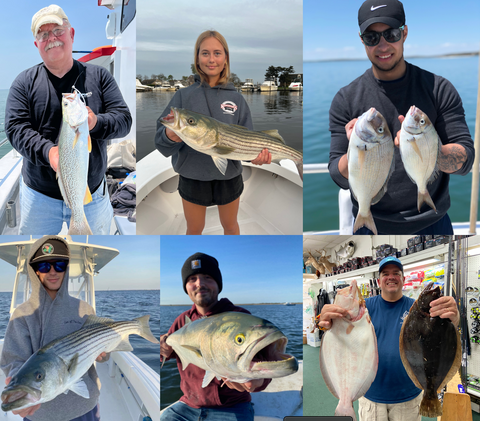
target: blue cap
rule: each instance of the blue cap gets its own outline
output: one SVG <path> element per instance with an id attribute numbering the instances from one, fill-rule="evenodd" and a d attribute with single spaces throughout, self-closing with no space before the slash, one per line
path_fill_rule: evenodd
<path id="1" fill-rule="evenodd" d="M 391 264 L 393 264 L 397 266 L 403 273 L 403 266 L 400 260 L 397 258 L 393 256 L 388 256 L 381 260 L 380 264 L 379 265 L 379 272 L 381 272 L 383 267 L 386 265 Z"/>

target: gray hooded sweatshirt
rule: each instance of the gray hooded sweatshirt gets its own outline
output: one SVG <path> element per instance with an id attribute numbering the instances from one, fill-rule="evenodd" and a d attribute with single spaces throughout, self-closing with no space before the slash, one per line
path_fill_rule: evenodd
<path id="1" fill-rule="evenodd" d="M 68 266 L 61 286 L 54 300 L 52 300 L 30 264 L 32 257 L 48 238 L 63 241 L 68 245 L 61 237 L 53 236 L 44 236 L 34 243 L 27 259 L 27 265 L 28 276 L 31 280 L 32 292 L 31 297 L 15 309 L 9 322 L 6 330 L 3 349 L 0 360 L 0 367 L 7 377 L 13 377 L 32 354 L 54 340 L 67 335 L 81 328 L 88 315 L 96 314 L 94 310 L 88 303 L 70 296 L 68 292 L 68 279 L 69 273 Z M 39 409 L 32 415 L 28 416 L 29 421 L 65 421 L 74 419 L 92 410 L 98 402 L 100 383 L 95 369 L 93 365 L 82 378 L 88 388 L 90 398 L 86 399 L 71 391 L 66 394 L 61 394 L 51 401 L 42 403 Z"/>
<path id="2" fill-rule="evenodd" d="M 252 117 L 248 106 L 243 96 L 237 92 L 233 84 L 219 85 L 212 87 L 205 83 L 201 83 L 199 75 L 195 75 L 195 84 L 177 91 L 165 110 L 157 121 L 157 130 L 155 138 L 156 148 L 166 157 L 172 156 L 172 163 L 175 171 L 186 178 L 202 181 L 223 180 L 229 180 L 242 173 L 242 166 L 240 161 L 229 160 L 225 176 L 220 172 L 213 162 L 212 157 L 195 150 L 183 142 L 175 142 L 166 137 L 165 126 L 160 122 L 160 118 L 164 117 L 170 113 L 170 107 L 182 108 L 212 117 L 224 123 L 239 125 L 253 130 Z"/>

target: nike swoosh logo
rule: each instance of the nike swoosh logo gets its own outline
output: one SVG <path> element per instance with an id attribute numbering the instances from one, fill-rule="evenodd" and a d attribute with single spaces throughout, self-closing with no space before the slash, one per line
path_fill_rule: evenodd
<path id="1" fill-rule="evenodd" d="M 371 6 L 371 11 L 373 11 L 377 9 L 382 7 L 386 7 L 388 5 L 382 5 L 375 7 Z"/>

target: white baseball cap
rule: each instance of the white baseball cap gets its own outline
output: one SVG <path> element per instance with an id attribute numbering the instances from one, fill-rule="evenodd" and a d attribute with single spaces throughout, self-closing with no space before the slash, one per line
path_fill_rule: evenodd
<path id="1" fill-rule="evenodd" d="M 68 22 L 68 18 L 61 7 L 53 4 L 49 6 L 44 8 L 43 8 L 36 13 L 32 18 L 32 22 L 31 29 L 34 36 L 36 36 L 41 26 L 47 24 L 54 23 L 58 25 L 63 25 L 63 19 L 66 19 Z"/>

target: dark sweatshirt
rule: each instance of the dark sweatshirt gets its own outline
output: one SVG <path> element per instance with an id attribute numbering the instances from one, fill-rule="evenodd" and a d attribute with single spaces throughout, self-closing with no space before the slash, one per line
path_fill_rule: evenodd
<path id="1" fill-rule="evenodd" d="M 165 128 L 159 119 L 169 114 L 172 106 L 200 113 L 214 118 L 224 123 L 240 125 L 253 131 L 253 124 L 249 108 L 243 96 L 237 92 L 233 84 L 219 85 L 212 87 L 205 83 L 201 84 L 199 76 L 195 74 L 195 83 L 189 87 L 178 90 L 157 121 L 157 130 L 155 138 L 156 148 L 166 157 L 172 156 L 172 164 L 175 171 L 184 177 L 191 179 L 203 181 L 220 180 L 229 180 L 242 173 L 241 161 L 228 160 L 227 170 L 224 176 L 216 167 L 211 156 L 198 152 L 183 142 L 173 142 L 165 135 Z"/>
<path id="2" fill-rule="evenodd" d="M 192 408 L 211 407 L 230 407 L 240 403 L 251 402 L 251 397 L 249 392 L 241 392 L 231 389 L 226 386 L 220 387 L 223 382 L 215 377 L 206 388 L 202 388 L 202 382 L 206 371 L 190 363 L 184 371 L 181 362 L 174 351 L 167 360 L 171 358 L 177 358 L 177 364 L 181 379 L 180 388 L 184 394 L 179 400 L 185 403 Z M 203 317 L 197 310 L 195 303 L 191 309 L 183 313 L 177 317 L 167 333 L 170 334 L 178 330 L 185 325 L 185 316 L 189 317 L 192 322 Z M 213 308 L 206 316 L 232 311 L 242 312 L 250 314 L 248 310 L 235 306 L 227 298 L 221 298 Z M 256 391 L 264 390 L 271 381 L 271 379 L 265 379 L 261 387 L 256 389 Z"/>
<path id="3" fill-rule="evenodd" d="M 448 80 L 407 63 L 406 76 L 394 81 L 386 82 L 376 79 L 371 68 L 350 84 L 339 91 L 333 99 L 330 110 L 330 121 L 331 141 L 329 165 L 329 172 L 335 183 L 343 189 L 349 189 L 348 180 L 342 176 L 338 169 L 338 163 L 342 155 L 347 154 L 348 144 L 345 126 L 351 120 L 358 117 L 371 107 L 375 107 L 385 118 L 394 139 L 401 126 L 397 116 L 405 116 L 412 104 L 421 109 L 427 115 L 434 126 L 443 144 L 455 143 L 464 146 L 468 159 L 455 174 L 466 175 L 473 165 L 474 155 L 473 143 L 465 119 L 465 115 L 460 96 Z M 418 232 L 440 220 L 447 212 L 450 206 L 450 199 L 448 187 L 450 174 L 440 172 L 438 177 L 427 188 L 437 209 L 437 214 L 426 205 L 419 214 L 417 207 L 417 186 L 409 179 L 402 162 L 399 149 L 395 147 L 395 170 L 388 183 L 386 193 L 380 201 L 371 207 L 372 212 L 378 231 L 387 234 L 405 234 Z M 352 196 L 354 217 L 358 212 L 358 203 Z"/>
<path id="4" fill-rule="evenodd" d="M 6 134 L 13 147 L 24 157 L 22 171 L 23 180 L 27 186 L 38 192 L 59 200 L 63 200 L 58 184 L 55 171 L 51 168 L 47 154 L 53 146 L 58 145 L 62 120 L 62 109 L 60 99 L 47 73 L 46 67 L 42 63 L 20 73 L 12 84 L 7 98 L 5 120 L 5 128 Z M 127 135 L 132 124 L 132 117 L 113 76 L 103 67 L 73 61 L 81 70 L 75 87 L 83 93 L 92 92 L 91 96 L 85 99 L 87 104 L 97 116 L 97 124 L 90 132 L 92 143 L 92 150 L 89 156 L 88 185 L 92 194 L 104 179 L 107 163 L 107 140 Z"/>

